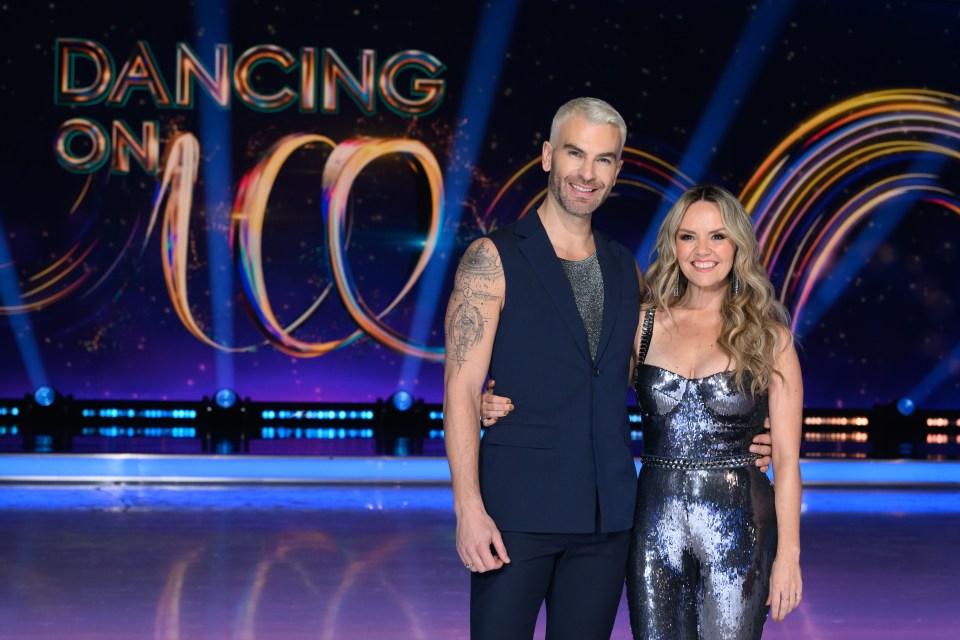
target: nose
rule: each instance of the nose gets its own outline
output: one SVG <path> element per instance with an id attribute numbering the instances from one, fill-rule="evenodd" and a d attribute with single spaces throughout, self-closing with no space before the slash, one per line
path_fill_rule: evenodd
<path id="1" fill-rule="evenodd" d="M 592 181 L 595 177 L 595 170 L 592 162 L 588 160 L 582 163 L 578 169 L 578 177 L 586 182 Z"/>
<path id="2" fill-rule="evenodd" d="M 697 255 L 704 255 L 709 253 L 710 249 L 709 238 L 703 238 L 698 240 L 696 248 Z"/>

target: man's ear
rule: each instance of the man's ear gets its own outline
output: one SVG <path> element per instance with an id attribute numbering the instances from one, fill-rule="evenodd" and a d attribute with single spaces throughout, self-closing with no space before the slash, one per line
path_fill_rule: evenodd
<path id="1" fill-rule="evenodd" d="M 553 146 L 549 141 L 545 141 L 542 146 L 541 157 L 541 163 L 542 169 L 546 172 L 550 172 L 552 165 L 552 160 Z"/>

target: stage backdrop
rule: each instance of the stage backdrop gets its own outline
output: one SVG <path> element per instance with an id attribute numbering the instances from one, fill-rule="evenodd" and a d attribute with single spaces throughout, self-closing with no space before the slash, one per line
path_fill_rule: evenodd
<path id="1" fill-rule="evenodd" d="M 755 218 L 764 256 L 800 338 L 808 407 L 867 407 L 908 397 L 924 408 L 960 407 L 960 314 L 957 297 L 960 161 L 960 7 L 950 2 L 802 1 L 742 2 L 560 2 L 503 0 L 451 2 L 35 2 L 15 0 L 0 7 L 3 170 L 0 174 L 0 397 L 19 397 L 44 383 L 79 398 L 198 399 L 226 386 L 253 400 L 370 401 L 403 388 L 430 403 L 442 400 L 443 315 L 457 261 L 470 240 L 535 208 L 547 183 L 537 161 L 553 112 L 562 102 L 582 94 L 605 98 L 619 109 L 630 127 L 620 180 L 596 224 L 636 251 L 641 268 L 648 264 L 653 231 L 672 199 L 696 181 L 716 181 L 740 195 Z"/>

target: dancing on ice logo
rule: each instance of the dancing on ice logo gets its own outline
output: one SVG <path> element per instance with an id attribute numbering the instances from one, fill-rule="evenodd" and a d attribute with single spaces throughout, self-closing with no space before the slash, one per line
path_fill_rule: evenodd
<path id="1" fill-rule="evenodd" d="M 146 96 L 157 109 L 192 110 L 198 90 L 203 92 L 226 111 L 236 102 L 257 112 L 280 112 L 295 104 L 302 114 L 337 114 L 348 100 L 364 115 L 374 115 L 379 103 L 398 115 L 409 117 L 428 115 L 442 103 L 447 85 L 440 76 L 446 67 L 432 54 L 418 50 L 404 50 L 391 54 L 380 64 L 375 49 L 360 49 L 354 69 L 332 48 L 302 47 L 297 55 L 280 46 L 266 44 L 250 47 L 234 58 L 231 44 L 216 44 L 212 62 L 205 63 L 187 43 L 177 42 L 175 50 L 175 71 L 172 91 L 147 40 L 139 40 L 119 70 L 109 49 L 97 41 L 79 38 L 56 38 L 54 103 L 75 108 L 96 105 L 123 108 L 133 96 Z M 114 119 L 109 128 L 89 117 L 73 117 L 61 124 L 53 140 L 57 162 L 68 171 L 89 175 L 109 162 L 112 172 L 125 175 L 131 171 L 131 157 L 150 176 L 160 171 L 160 137 L 158 120 L 144 120 L 138 133 L 122 118 Z"/>

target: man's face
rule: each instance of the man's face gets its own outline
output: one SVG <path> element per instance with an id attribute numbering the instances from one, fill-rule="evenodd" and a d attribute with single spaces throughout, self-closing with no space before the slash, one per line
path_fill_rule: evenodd
<path id="1" fill-rule="evenodd" d="M 549 191 L 561 208 L 569 214 L 577 216 L 589 216 L 609 195 L 622 165 L 619 155 L 621 144 L 619 129 L 613 125 L 592 123 L 578 116 L 571 116 L 561 124 L 557 138 L 554 143 L 544 142 L 542 154 L 542 165 L 544 170 L 549 172 Z"/>

